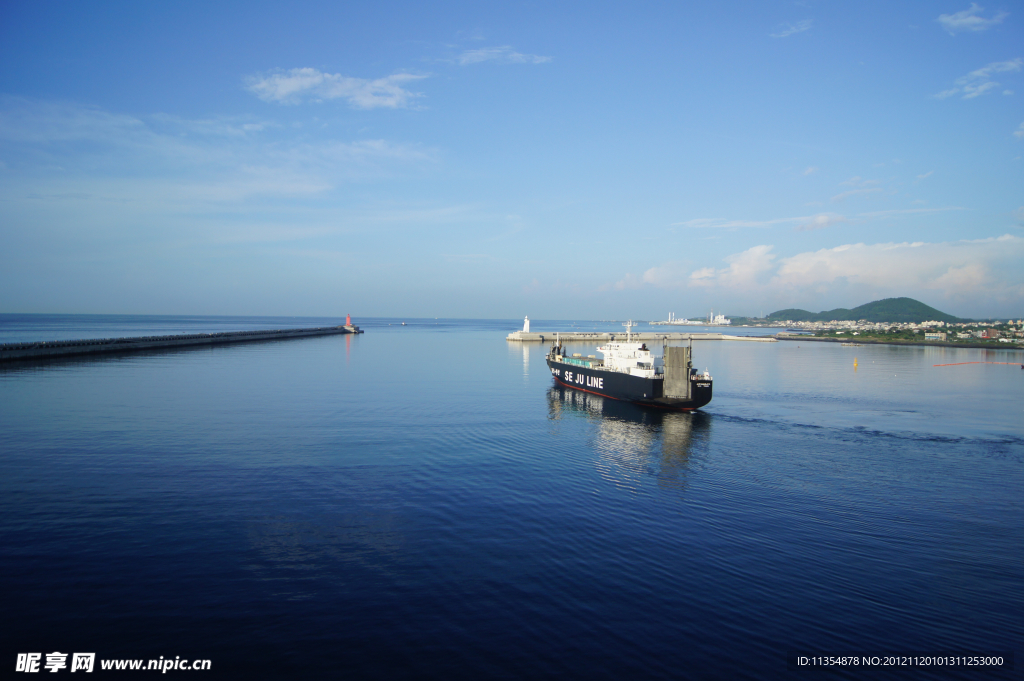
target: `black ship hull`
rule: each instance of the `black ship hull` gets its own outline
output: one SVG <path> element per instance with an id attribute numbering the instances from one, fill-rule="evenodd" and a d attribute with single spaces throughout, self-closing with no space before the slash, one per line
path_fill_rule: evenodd
<path id="1" fill-rule="evenodd" d="M 565 387 L 646 406 L 676 411 L 691 411 L 704 406 L 710 402 L 712 397 L 712 380 L 702 378 L 692 381 L 688 400 L 663 395 L 664 380 L 662 376 L 646 378 L 620 372 L 582 366 L 558 361 L 549 357 L 547 363 L 556 383 Z"/>

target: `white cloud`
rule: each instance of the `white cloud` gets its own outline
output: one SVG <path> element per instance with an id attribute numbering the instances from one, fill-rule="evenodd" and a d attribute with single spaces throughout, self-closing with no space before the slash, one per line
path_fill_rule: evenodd
<path id="1" fill-rule="evenodd" d="M 985 9 L 973 2 L 970 8 L 953 14 L 942 14 L 936 20 L 952 35 L 961 32 L 977 32 L 985 30 L 1001 22 L 1009 14 L 1005 12 L 1000 12 L 990 19 L 978 15 Z"/>
<path id="2" fill-rule="evenodd" d="M 252 167 L 261 165 L 288 164 L 306 167 L 332 165 L 340 161 L 423 160 L 431 158 L 433 152 L 414 145 L 405 145 L 379 139 L 344 142 L 329 139 L 318 144 L 269 142 L 266 135 L 273 131 L 280 137 L 281 127 L 263 121 L 229 118 L 192 120 L 163 114 L 145 117 L 136 117 L 113 113 L 94 107 L 0 96 L 0 139 L 21 145 L 22 150 L 37 152 L 66 143 L 87 143 L 75 154 L 66 147 L 55 148 L 54 153 L 63 153 L 62 163 L 74 165 L 72 157 L 79 159 L 106 158 L 116 152 L 123 172 L 136 175 L 135 162 L 145 163 L 151 173 L 166 163 L 222 164 L 234 167 Z"/>
<path id="3" fill-rule="evenodd" d="M 814 297 L 851 288 L 858 289 L 858 295 L 923 295 L 938 292 L 950 299 L 988 301 L 995 300 L 1024 305 L 1024 274 L 1018 263 L 1024 260 L 1024 238 L 1007 234 L 999 237 L 948 242 L 856 243 L 778 257 L 772 245 L 758 245 L 725 258 L 727 266 L 722 268 L 705 267 L 688 272 L 671 263 L 649 269 L 642 278 L 645 283 L 659 288 L 712 290 L 741 296 L 770 295 L 778 299 L 792 299 L 799 296 Z"/>
<path id="4" fill-rule="evenodd" d="M 795 34 L 807 31 L 811 29 L 813 20 L 807 19 L 798 22 L 794 24 L 787 24 L 779 27 L 776 32 L 770 34 L 770 37 L 779 38 L 785 38 Z"/>
<path id="5" fill-rule="evenodd" d="M 162 128 L 182 133 L 206 136 L 245 137 L 278 126 L 274 123 L 243 118 L 221 117 L 206 119 L 187 119 L 166 114 L 156 114 L 147 118 Z"/>
<path id="6" fill-rule="evenodd" d="M 806 176 L 812 175 L 821 169 L 815 166 L 810 166 L 803 171 L 803 175 Z"/>
<path id="7" fill-rule="evenodd" d="M 843 216 L 832 213 L 821 213 L 814 215 L 772 219 L 768 220 L 736 220 L 714 219 L 696 219 L 674 224 L 674 225 L 689 228 L 730 229 L 743 227 L 762 228 L 791 224 L 795 225 L 797 229 L 814 229 L 847 221 Z"/>
<path id="8" fill-rule="evenodd" d="M 150 131 L 142 120 L 133 116 L 114 114 L 95 107 L 51 102 L 40 102 L 18 97 L 5 96 L 0 98 L 0 139 L 29 144 L 40 142 L 69 142 L 81 140 L 100 141 L 110 143 L 131 143 L 149 135 Z"/>
<path id="9" fill-rule="evenodd" d="M 614 286 L 615 290 L 631 290 L 640 288 L 642 282 L 634 275 L 628 272 L 623 279 L 617 282 Z"/>
<path id="10" fill-rule="evenodd" d="M 171 116 L 133 117 L 109 112 L 97 108 L 0 96 L 0 141 L 20 166 L 30 171 L 19 179 L 27 194 L 49 197 L 89 196 L 93 200 L 132 210 L 161 214 L 218 210 L 234 201 L 241 212 L 252 202 L 279 197 L 324 197 L 348 182 L 384 178 L 432 161 L 436 153 L 429 149 L 378 139 L 343 141 L 328 138 L 316 143 L 296 138 L 291 130 L 248 119 L 213 119 L 191 120 Z"/>
<path id="11" fill-rule="evenodd" d="M 795 229 L 798 231 L 807 231 L 821 229 L 849 221 L 843 216 L 831 213 L 821 213 L 809 219 L 807 222 L 797 225 Z"/>
<path id="12" fill-rule="evenodd" d="M 490 61 L 501 63 L 516 63 L 539 64 L 551 61 L 552 57 L 519 53 L 509 46 L 500 46 L 502 47 L 484 48 L 464 51 L 456 60 L 459 65 L 466 65 Z"/>
<path id="13" fill-rule="evenodd" d="M 748 288 L 758 285 L 765 274 L 771 271 L 775 257 L 771 252 L 773 246 L 767 245 L 758 245 L 737 254 L 731 255 L 724 259 L 728 263 L 728 267 L 717 270 L 713 268 L 702 268 L 690 274 L 690 285 L 699 287 L 722 286 L 730 288 Z"/>
<path id="14" fill-rule="evenodd" d="M 871 193 L 880 192 L 881 188 L 877 186 L 880 182 L 879 180 L 864 180 L 858 176 L 856 176 L 846 181 L 842 182 L 841 185 L 854 187 L 854 189 L 848 190 L 831 197 L 830 201 L 840 201 L 851 196 Z"/>
<path id="15" fill-rule="evenodd" d="M 939 208 L 923 208 L 895 209 L 857 213 L 850 218 L 834 213 L 819 213 L 815 215 L 761 220 L 696 219 L 672 224 L 673 226 L 687 228 L 702 229 L 768 228 L 781 225 L 793 225 L 796 231 L 819 229 L 842 223 L 860 223 L 903 215 L 941 212 L 953 210 L 964 210 L 959 205 Z M 859 192 L 865 190 L 859 189 L 852 191 Z M 852 180 L 860 181 L 859 177 Z M 874 191 L 870 186 L 867 190 Z M 864 181 L 870 183 L 875 181 Z"/>
<path id="16" fill-rule="evenodd" d="M 1024 139 L 1024 122 L 1022 122 L 1018 128 L 1013 134 L 1017 139 Z"/>
<path id="17" fill-rule="evenodd" d="M 971 99 L 982 95 L 999 87 L 999 83 L 992 80 L 994 74 L 1020 71 L 1024 65 L 1024 59 L 1018 58 L 1001 62 L 993 62 L 968 74 L 957 79 L 954 83 L 956 87 L 943 91 L 933 96 L 939 99 L 944 99 L 961 93 L 963 99 Z"/>
<path id="18" fill-rule="evenodd" d="M 859 213 L 856 217 L 863 220 L 883 219 L 899 215 L 930 213 L 942 212 L 953 210 L 964 210 L 964 207 L 954 206 L 949 207 L 935 208 L 894 209 Z M 916 200 L 911 203 L 926 203 L 921 200 Z"/>
<path id="19" fill-rule="evenodd" d="M 1024 258 L 1024 239 L 1008 235 L 996 238 L 938 243 L 915 242 L 870 244 L 851 244 L 799 254 L 782 259 L 770 283 L 773 287 L 785 289 L 832 284 L 839 281 L 895 291 L 906 290 L 939 290 L 948 296 L 966 293 L 981 293 L 986 286 L 993 290 L 1020 285 L 1020 281 L 998 281 L 996 274 L 998 267 Z M 1018 273 L 1013 279 L 1021 279 Z"/>
<path id="20" fill-rule="evenodd" d="M 712 266 L 693 271 L 689 278 L 695 282 L 699 282 L 703 280 L 711 281 L 716 276 L 716 271 Z"/>
<path id="21" fill-rule="evenodd" d="M 878 187 L 868 187 L 866 188 L 862 188 L 845 191 L 831 197 L 830 201 L 840 201 L 852 196 L 883 191 Z"/>
<path id="22" fill-rule="evenodd" d="M 927 178 L 932 175 L 934 171 L 929 171 L 925 173 L 917 176 L 917 180 L 922 180 Z"/>
<path id="23" fill-rule="evenodd" d="M 645 271 L 642 277 L 642 283 L 649 284 L 661 288 L 675 288 L 684 285 L 686 281 L 686 267 L 679 263 L 672 262 L 659 266 L 653 267 Z"/>
<path id="24" fill-rule="evenodd" d="M 352 108 L 364 109 L 381 108 L 402 108 L 408 106 L 411 100 L 422 95 L 404 89 L 403 84 L 428 77 L 424 75 L 400 73 L 372 80 L 325 73 L 313 68 L 295 68 L 287 71 L 279 71 L 251 76 L 245 79 L 246 87 L 264 101 L 286 104 L 297 104 L 303 101 L 320 101 L 334 99 L 346 99 Z"/>
<path id="25" fill-rule="evenodd" d="M 979 84 L 966 84 L 963 88 L 963 99 L 969 99 L 974 98 L 986 93 L 999 86 L 997 82 L 984 82 Z"/>
<path id="26" fill-rule="evenodd" d="M 859 176 L 855 176 L 841 183 L 841 185 L 859 187 L 867 187 L 876 185 L 881 182 L 878 180 L 864 180 Z"/>
<path id="27" fill-rule="evenodd" d="M 673 223 L 673 226 L 679 226 L 687 228 L 709 228 L 718 229 L 727 228 L 750 227 L 760 228 L 769 227 L 783 223 L 790 222 L 794 219 L 788 218 L 758 221 L 748 220 L 728 220 L 717 218 L 712 219 L 708 218 L 694 219 L 678 223 Z"/>

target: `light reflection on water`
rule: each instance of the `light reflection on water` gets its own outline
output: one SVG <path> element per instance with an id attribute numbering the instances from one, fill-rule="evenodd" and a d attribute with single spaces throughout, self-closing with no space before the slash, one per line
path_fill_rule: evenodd
<path id="1" fill-rule="evenodd" d="M 654 475 L 659 487 L 684 490 L 694 448 L 705 452 L 709 445 L 712 416 L 701 412 L 682 413 L 651 409 L 589 393 L 555 385 L 548 390 L 549 419 L 583 417 L 596 424 L 593 436 L 593 446 L 599 457 L 595 462 L 602 478 L 622 488 L 638 491 L 646 479 Z"/>

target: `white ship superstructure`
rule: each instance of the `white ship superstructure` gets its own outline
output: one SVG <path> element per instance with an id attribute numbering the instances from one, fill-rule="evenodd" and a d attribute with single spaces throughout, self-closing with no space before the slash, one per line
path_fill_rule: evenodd
<path id="1" fill-rule="evenodd" d="M 654 378 L 656 374 L 660 373 L 654 366 L 654 359 L 645 343 L 639 343 L 631 341 L 631 329 L 633 325 L 631 321 L 624 325 L 627 329 L 627 342 L 610 342 L 603 346 L 598 347 L 597 351 L 604 356 L 603 366 L 605 370 L 617 371 L 645 378 Z"/>

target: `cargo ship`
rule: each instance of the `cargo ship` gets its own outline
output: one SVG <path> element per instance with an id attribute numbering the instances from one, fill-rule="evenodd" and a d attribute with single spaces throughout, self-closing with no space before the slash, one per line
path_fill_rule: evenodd
<path id="1" fill-rule="evenodd" d="M 641 405 L 676 411 L 691 411 L 707 405 L 712 399 L 712 379 L 706 369 L 702 374 L 692 367 L 692 347 L 665 347 L 663 366 L 655 366 L 656 359 L 644 343 L 634 342 L 631 337 L 632 321 L 626 326 L 626 342 L 609 342 L 597 348 L 602 358 L 592 355 L 584 356 L 580 353 L 566 354 L 557 335 L 554 343 L 546 356 L 547 363 L 554 379 L 559 385 Z"/>

